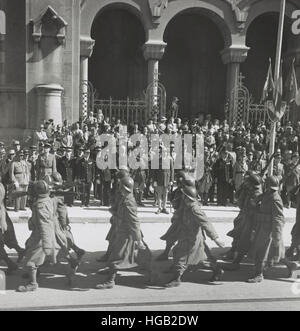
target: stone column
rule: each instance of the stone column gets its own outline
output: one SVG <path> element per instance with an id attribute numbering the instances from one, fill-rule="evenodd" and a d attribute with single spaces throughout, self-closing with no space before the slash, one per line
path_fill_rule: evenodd
<path id="1" fill-rule="evenodd" d="M 87 100 L 84 100 L 85 97 L 87 97 L 88 91 L 88 62 L 93 52 L 93 49 L 96 41 L 87 36 L 81 36 L 80 39 L 80 87 L 81 85 L 80 91 L 81 99 L 80 97 L 81 103 L 80 115 L 84 115 L 88 110 L 88 107 Z"/>
<path id="2" fill-rule="evenodd" d="M 38 106 L 38 113 L 37 124 L 36 122 L 37 127 L 45 120 L 53 119 L 55 124 L 62 124 L 62 94 L 64 89 L 61 85 L 57 84 L 45 84 L 41 85 L 37 85 L 35 89 L 36 89 Z"/>
<path id="3" fill-rule="evenodd" d="M 5 36 L 7 35 L 0 33 L 0 85 L 5 85 L 6 80 L 5 73 Z"/>
<path id="4" fill-rule="evenodd" d="M 148 85 L 152 84 L 154 81 L 158 79 L 159 69 L 159 62 L 162 58 L 164 54 L 165 50 L 165 48 L 167 44 L 162 41 L 149 41 L 145 43 L 143 48 L 144 52 L 144 56 L 146 60 L 148 63 Z"/>
<path id="5" fill-rule="evenodd" d="M 233 107 L 234 97 L 233 93 L 238 85 L 239 81 L 240 68 L 240 64 L 246 60 L 248 52 L 250 48 L 249 47 L 237 45 L 238 46 L 233 45 L 226 49 L 221 52 L 223 63 L 227 65 L 227 82 L 226 95 L 226 99 L 229 103 L 229 108 L 232 113 Z M 231 114 L 230 118 L 232 118 L 234 114 Z"/>

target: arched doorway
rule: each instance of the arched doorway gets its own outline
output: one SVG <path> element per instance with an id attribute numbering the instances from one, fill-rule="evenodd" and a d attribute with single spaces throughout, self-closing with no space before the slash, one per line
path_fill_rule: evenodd
<path id="1" fill-rule="evenodd" d="M 131 99 L 139 99 L 143 96 L 143 92 L 147 86 L 147 64 L 143 56 L 142 46 L 145 42 L 145 31 L 138 17 L 125 9 L 115 8 L 107 8 L 97 16 L 92 27 L 91 36 L 95 41 L 95 45 L 93 54 L 89 62 L 89 79 L 97 91 L 100 98 L 107 99 L 111 97 L 114 99 L 124 100 L 128 97 Z"/>
<path id="2" fill-rule="evenodd" d="M 245 84 L 253 98 L 255 103 L 259 103 L 261 99 L 269 64 L 269 58 L 272 58 L 273 72 L 275 63 L 277 40 L 277 35 L 279 20 L 279 14 L 274 12 L 261 15 L 255 19 L 253 21 L 248 28 L 246 42 L 247 46 L 250 47 L 246 61 L 242 64 L 241 69 L 245 78 Z M 289 18 L 286 17 L 284 30 L 282 54 L 284 59 L 284 54 L 287 52 L 291 35 Z M 283 71 L 284 77 L 289 69 L 290 62 L 284 61 Z"/>
<path id="3" fill-rule="evenodd" d="M 183 118 L 190 118 L 196 116 L 200 113 L 208 113 L 212 114 L 214 118 L 224 118 L 224 107 L 226 95 L 226 67 L 223 63 L 221 57 L 221 52 L 224 48 L 224 39 L 218 26 L 209 18 L 204 15 L 201 11 L 182 13 L 171 20 L 165 31 L 164 40 L 167 44 L 165 54 L 160 64 L 160 79 L 166 88 L 168 97 L 168 105 L 170 104 L 171 98 L 175 96 L 179 98 L 180 104 L 179 116 Z"/>

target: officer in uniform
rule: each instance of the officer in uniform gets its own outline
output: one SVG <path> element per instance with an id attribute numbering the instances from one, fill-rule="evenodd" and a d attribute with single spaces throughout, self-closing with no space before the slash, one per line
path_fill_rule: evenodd
<path id="1" fill-rule="evenodd" d="M 120 180 L 120 190 L 122 197 L 119 204 L 116 217 L 116 235 L 108 261 L 109 271 L 108 277 L 104 283 L 101 283 L 95 288 L 100 289 L 110 289 L 114 287 L 116 275 L 119 270 L 126 270 L 137 267 L 138 265 L 143 266 L 150 274 L 151 260 L 151 253 L 149 249 L 142 239 L 142 233 L 140 227 L 140 223 L 137 216 L 137 206 L 133 194 L 134 182 L 130 177 L 125 177 Z"/>
<path id="2" fill-rule="evenodd" d="M 263 273 L 267 267 L 272 267 L 276 263 L 282 262 L 289 268 L 290 277 L 297 268 L 297 263 L 289 262 L 285 257 L 285 249 L 283 241 L 283 230 L 285 223 L 283 211 L 283 202 L 278 192 L 279 188 L 279 182 L 278 178 L 274 176 L 267 177 L 266 186 L 266 192 L 262 195 L 261 204 L 257 216 L 257 225 L 254 238 L 252 244 L 249 255 L 255 262 L 255 271 L 254 276 L 247 281 L 250 283 L 258 283 L 262 282 L 264 278 Z"/>
<path id="3" fill-rule="evenodd" d="M 82 205 L 88 207 L 90 202 L 90 199 L 91 187 L 94 180 L 94 172 L 95 174 L 94 164 L 93 160 L 90 157 L 90 151 L 91 150 L 87 149 L 84 152 L 84 156 L 78 161 L 78 165 L 76 168 L 77 173 L 76 173 L 75 177 L 79 180 L 80 184 L 80 190 Z"/>
<path id="4" fill-rule="evenodd" d="M 50 175 L 51 176 L 52 174 L 57 172 L 56 163 L 56 159 L 55 155 L 51 154 L 50 155 L 51 145 L 47 142 L 44 146 L 44 154 L 40 155 L 37 161 L 37 179 L 39 180 L 43 179 L 46 175 Z"/>
<path id="5" fill-rule="evenodd" d="M 14 186 L 16 191 L 19 192 L 26 192 L 29 184 L 29 171 L 27 163 L 24 159 L 24 152 L 20 151 L 15 159 L 11 162 L 10 169 L 10 179 Z M 15 212 L 17 212 L 21 209 L 22 210 L 26 210 L 26 206 L 27 198 L 25 194 L 23 197 L 19 197 L 15 199 Z"/>

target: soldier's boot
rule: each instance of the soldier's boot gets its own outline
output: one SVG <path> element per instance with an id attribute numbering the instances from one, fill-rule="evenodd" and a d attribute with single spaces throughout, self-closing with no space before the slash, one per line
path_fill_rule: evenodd
<path id="1" fill-rule="evenodd" d="M 182 274 L 178 272 L 177 271 L 174 275 L 174 276 L 171 281 L 164 285 L 164 287 L 169 288 L 178 287 L 182 284 L 181 283 Z"/>
<path id="2" fill-rule="evenodd" d="M 86 251 L 80 248 L 74 244 L 73 244 L 72 248 L 75 253 L 76 253 L 78 261 L 82 261 L 81 260 L 86 253 Z"/>
<path id="3" fill-rule="evenodd" d="M 8 256 L 3 246 L 1 247 L 0 248 L 0 260 L 3 260 L 7 265 L 7 267 L 6 274 L 9 275 L 11 274 L 18 269 L 18 268 L 17 264 L 12 261 Z"/>
<path id="4" fill-rule="evenodd" d="M 79 266 L 79 261 L 71 256 L 70 254 L 67 259 L 68 260 L 70 269 L 68 273 L 67 272 L 68 285 L 71 286 L 73 285 L 73 279 Z"/>
<path id="5" fill-rule="evenodd" d="M 29 292 L 33 292 L 37 290 L 38 289 L 37 276 L 37 268 L 35 267 L 30 267 L 29 270 L 29 282 L 27 285 L 23 286 L 19 286 L 17 290 L 17 292 L 24 293 Z"/>
<path id="6" fill-rule="evenodd" d="M 257 263 L 255 267 L 255 273 L 254 277 L 251 278 L 247 280 L 247 283 L 251 283 L 254 284 L 263 282 L 264 278 L 263 272 L 265 269 L 266 265 L 263 263 Z"/>
<path id="7" fill-rule="evenodd" d="M 282 262 L 282 263 L 286 265 L 289 271 L 288 279 L 289 278 L 297 278 L 297 277 L 299 273 L 299 271 L 297 272 L 299 266 L 296 262 L 292 262 L 287 259 L 283 259 Z"/>
<path id="8" fill-rule="evenodd" d="M 110 272 L 107 279 L 104 283 L 99 283 L 101 284 L 96 285 L 96 289 L 103 290 L 108 289 L 112 289 L 115 285 L 115 279 L 117 275 L 117 271 L 110 269 Z"/>
<path id="9" fill-rule="evenodd" d="M 224 270 L 221 268 L 216 264 L 212 264 L 213 275 L 211 279 L 210 278 L 210 282 L 220 282 L 222 279 L 224 274 Z"/>
<path id="10" fill-rule="evenodd" d="M 22 276 L 23 279 L 29 279 L 30 278 L 30 274 L 28 273 L 24 273 Z M 41 272 L 39 267 L 37 270 L 37 278 L 39 278 L 41 276 Z"/>

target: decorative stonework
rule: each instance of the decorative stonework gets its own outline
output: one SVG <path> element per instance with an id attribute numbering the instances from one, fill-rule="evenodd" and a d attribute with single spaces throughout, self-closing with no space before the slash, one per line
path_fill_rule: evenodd
<path id="1" fill-rule="evenodd" d="M 36 19 L 32 19 L 31 22 L 33 26 L 33 31 L 32 35 L 35 43 L 39 43 L 42 37 L 56 37 L 59 44 L 63 44 L 65 40 L 66 36 L 66 28 L 68 24 L 51 6 L 48 6 Z"/>
<path id="2" fill-rule="evenodd" d="M 221 52 L 222 58 L 222 60 L 224 64 L 235 63 L 241 63 L 245 61 L 247 57 L 250 48 L 246 46 L 237 46 L 233 45 L 235 46 L 230 46 L 230 47 L 226 49 Z"/>
<path id="3" fill-rule="evenodd" d="M 242 31 L 245 27 L 248 15 L 248 11 L 244 9 L 241 9 L 238 5 L 243 1 L 241 0 L 226 0 L 231 6 L 234 13 L 235 14 L 236 22 L 238 30 Z"/>
<path id="4" fill-rule="evenodd" d="M 92 55 L 95 43 L 95 40 L 94 40 L 88 36 L 81 36 L 80 39 L 80 56 L 83 57 L 91 57 Z"/>
<path id="5" fill-rule="evenodd" d="M 144 56 L 146 60 L 152 59 L 161 60 L 164 54 L 167 44 L 161 41 L 162 42 L 154 41 L 148 41 L 143 45 Z"/>
<path id="6" fill-rule="evenodd" d="M 148 4 L 152 15 L 153 20 L 155 21 L 161 17 L 163 12 L 168 6 L 168 0 L 148 0 Z"/>

